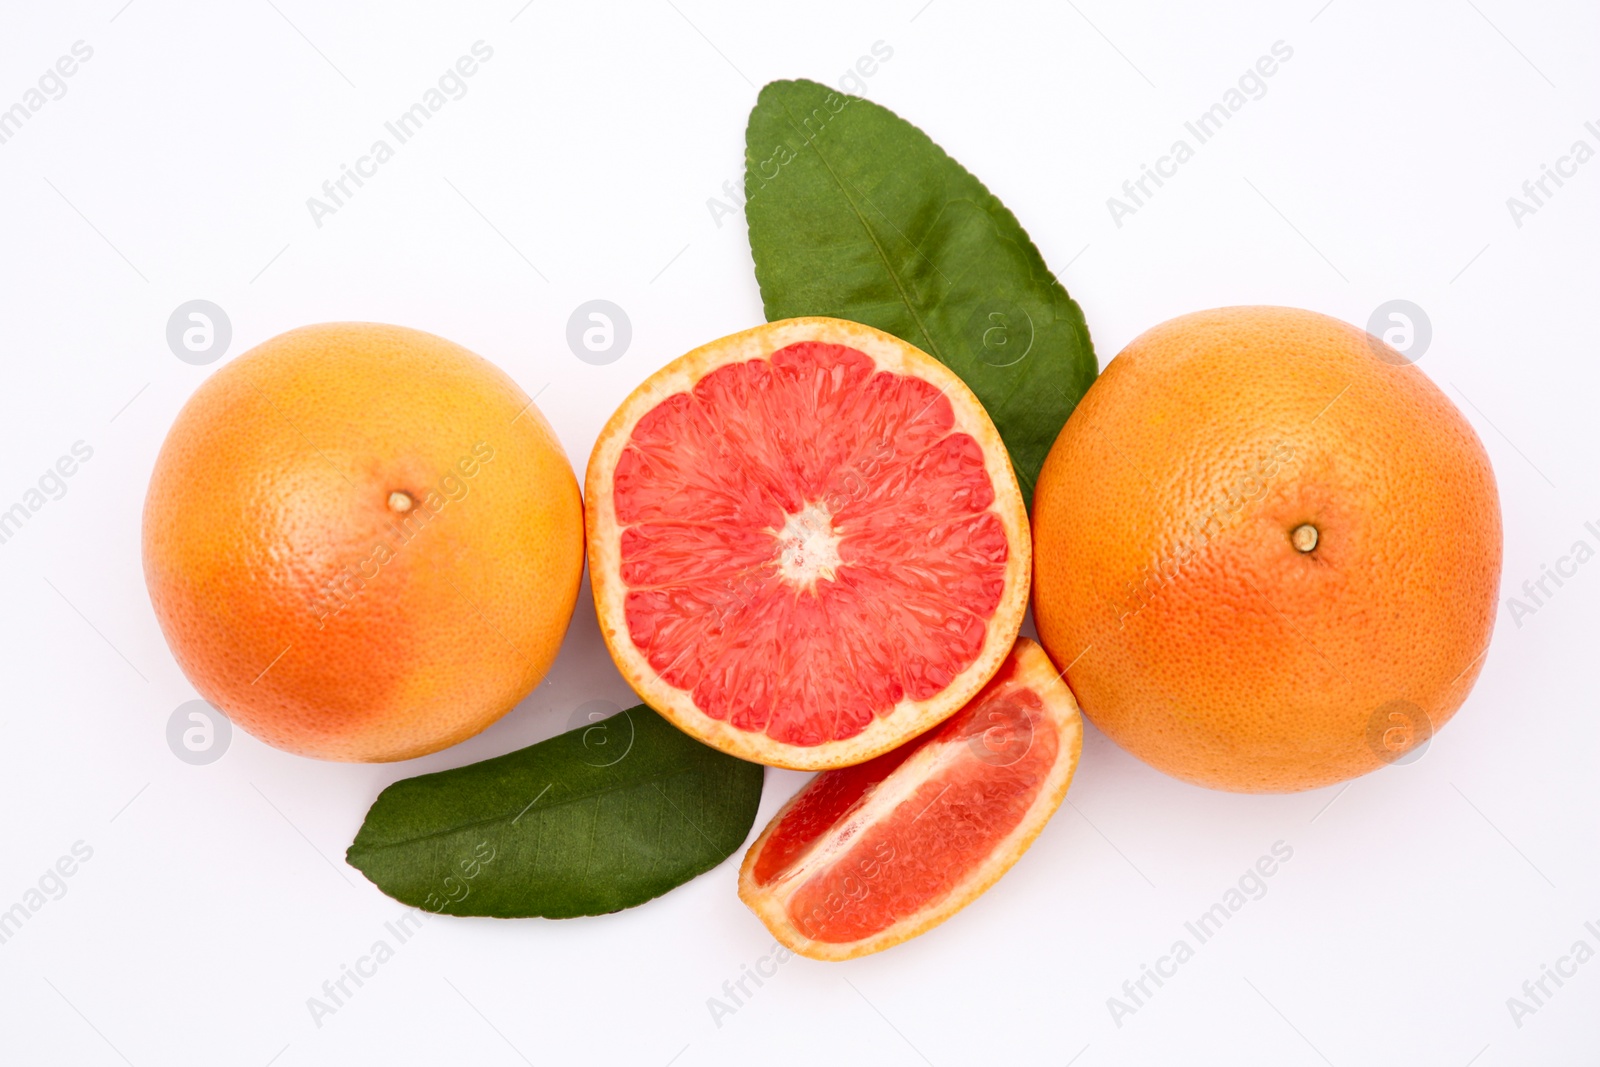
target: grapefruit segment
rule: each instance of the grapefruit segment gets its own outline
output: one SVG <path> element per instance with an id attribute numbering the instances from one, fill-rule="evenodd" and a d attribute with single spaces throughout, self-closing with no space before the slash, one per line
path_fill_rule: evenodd
<path id="1" fill-rule="evenodd" d="M 842 960 L 879 951 L 933 928 L 976 898 L 1016 862 L 1063 800 L 1081 752 L 1082 726 L 1074 698 L 1041 648 L 1025 637 L 977 697 L 936 729 L 866 763 L 819 774 L 780 811 L 747 853 L 740 872 L 740 895 L 784 945 L 813 959 Z"/>
<path id="2" fill-rule="evenodd" d="M 742 758 L 798 769 L 821 769 L 857 764 L 930 728 L 962 706 L 991 677 L 1015 639 L 1026 604 L 1032 553 L 1024 504 L 1002 442 L 979 402 L 954 373 L 915 347 L 870 327 L 835 319 L 805 318 L 767 324 L 696 349 L 649 378 L 626 400 L 600 434 L 585 478 L 591 578 L 602 631 L 620 670 L 644 699 L 693 736 Z"/>

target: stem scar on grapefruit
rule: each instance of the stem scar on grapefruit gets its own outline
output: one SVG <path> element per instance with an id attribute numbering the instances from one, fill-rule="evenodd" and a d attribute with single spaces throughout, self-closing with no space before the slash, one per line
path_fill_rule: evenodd
<path id="1" fill-rule="evenodd" d="M 739 877 L 739 895 L 781 942 L 801 955 L 824 960 L 844 960 L 880 951 L 924 932 L 953 915 L 992 885 L 1020 858 L 1064 799 L 1081 752 L 1082 726 L 1072 695 L 1041 647 L 1023 637 L 1000 670 L 967 706 L 935 729 L 866 763 L 819 774 L 782 808 L 745 855 Z"/>
<path id="2" fill-rule="evenodd" d="M 256 737 L 288 751 L 335 761 L 391 761 L 427 754 L 479 733 L 528 694 L 553 663 L 580 590 L 583 555 L 582 508 L 576 478 L 554 431 L 520 388 L 496 366 L 447 340 L 414 330 L 366 322 L 308 326 L 274 337 L 220 369 L 199 387 L 177 416 L 156 461 L 146 498 L 143 528 L 144 573 L 155 614 L 179 665 L 201 695 Z"/>
<path id="3" fill-rule="evenodd" d="M 1148 330 L 1111 362 L 1064 426 L 1043 468 L 1034 500 L 1036 622 L 1042 644 L 1060 664 L 1087 716 L 1118 744 L 1162 771 L 1204 786 L 1246 792 L 1288 792 L 1325 786 L 1377 769 L 1417 750 L 1460 707 L 1482 666 L 1493 624 L 1501 563 L 1501 518 L 1490 461 L 1470 424 L 1424 373 L 1378 339 L 1333 318 L 1293 308 L 1233 307 L 1182 316 Z"/>
<path id="4" fill-rule="evenodd" d="M 602 633 L 620 670 L 645 701 L 695 738 L 745 759 L 799 770 L 857 764 L 920 733 L 957 711 L 996 671 L 1017 635 L 1026 604 L 1031 561 L 1025 506 L 1001 438 L 978 400 L 954 373 L 910 344 L 868 326 L 830 318 L 797 318 L 768 324 L 721 339 L 678 358 L 641 384 L 606 424 L 591 455 L 586 482 L 590 575 Z"/>

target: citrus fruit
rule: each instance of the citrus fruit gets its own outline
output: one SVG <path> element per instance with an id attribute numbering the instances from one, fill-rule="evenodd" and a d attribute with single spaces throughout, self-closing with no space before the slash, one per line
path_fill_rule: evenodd
<path id="1" fill-rule="evenodd" d="M 1056 441 L 1041 474 L 1034 503 L 1036 621 L 1042 643 L 1061 666 L 1086 715 L 1119 745 L 1168 774 L 1210 787 L 1253 792 L 1304 790 L 1338 782 L 1413 754 L 1460 706 L 1480 669 L 1492 626 L 1501 557 L 1501 527 L 1496 488 L 1487 455 L 1467 421 L 1427 376 L 1387 345 L 1352 326 L 1306 310 L 1238 306 L 1190 314 L 1159 325 L 1131 342 L 1092 386 Z"/>
<path id="2" fill-rule="evenodd" d="M 997 673 L 969 704 L 934 730 L 864 764 L 824 772 L 805 785 L 773 819 L 747 853 L 740 871 L 739 894 L 784 945 L 810 958 L 840 960 L 876 952 L 924 932 L 953 915 L 987 889 L 1017 861 L 1062 802 L 1081 752 L 1082 726 L 1074 699 L 1041 647 L 1023 637 Z"/>
<path id="3" fill-rule="evenodd" d="M 785 767 L 818 769 L 861 762 L 914 736 L 956 711 L 997 669 L 1016 636 L 1026 605 L 1030 551 L 1025 508 L 1007 455 L 993 424 L 969 389 L 942 364 L 897 338 L 863 325 L 823 317 L 778 321 L 713 342 L 675 360 L 637 387 L 605 426 L 590 458 L 586 481 L 590 573 L 601 629 L 618 667 L 642 698 L 690 734 L 741 758 Z"/>
<path id="4" fill-rule="evenodd" d="M 177 416 L 154 466 L 144 512 L 144 568 L 152 605 L 177 662 L 202 696 L 255 736 L 289 751 L 331 760 L 395 761 L 438 750 L 485 729 L 529 692 L 551 665 L 575 605 L 583 559 L 581 502 L 574 473 L 552 429 L 521 389 L 493 364 L 446 340 L 413 329 L 348 322 L 305 327 L 273 338 L 225 366 L 199 388 Z"/>

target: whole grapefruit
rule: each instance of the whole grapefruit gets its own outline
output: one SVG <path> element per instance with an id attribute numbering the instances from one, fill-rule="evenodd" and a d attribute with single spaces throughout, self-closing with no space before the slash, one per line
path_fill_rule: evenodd
<path id="1" fill-rule="evenodd" d="M 1085 714 L 1114 741 L 1160 770 L 1203 786 L 1253 792 L 1305 790 L 1345 780 L 1413 754 L 1459 708 L 1481 668 L 1492 626 L 1501 560 L 1501 522 L 1494 478 L 1485 450 L 1465 418 L 1427 376 L 1392 349 L 1353 326 L 1307 310 L 1237 306 L 1181 316 L 1142 334 L 1111 362 L 1060 432 L 1040 476 L 1034 504 L 1036 622 L 1042 643 L 1065 672 Z"/>
<path id="2" fill-rule="evenodd" d="M 639 385 L 607 423 L 591 455 L 586 478 L 590 576 L 602 633 L 620 670 L 643 699 L 694 737 L 747 760 L 803 769 L 849 766 L 899 745 L 958 711 L 996 673 L 1012 646 L 1026 608 L 1031 553 L 1026 511 L 1006 450 L 980 402 L 952 371 L 912 345 L 870 327 L 829 317 L 777 321 L 712 342 L 677 359 Z"/>
<path id="3" fill-rule="evenodd" d="M 533 688 L 552 664 L 575 604 L 583 560 L 582 506 L 574 473 L 551 427 L 522 390 L 500 369 L 456 344 L 416 330 L 365 322 L 309 326 L 275 337 L 223 367 L 194 393 L 173 424 L 154 467 L 145 506 L 143 540 L 146 581 L 156 615 L 178 663 L 200 694 L 261 740 L 292 752 L 334 760 L 383 761 L 417 757 L 463 740 L 493 723 Z"/>

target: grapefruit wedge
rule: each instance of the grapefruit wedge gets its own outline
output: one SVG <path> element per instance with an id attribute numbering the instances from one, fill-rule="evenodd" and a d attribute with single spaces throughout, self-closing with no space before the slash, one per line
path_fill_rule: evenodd
<path id="1" fill-rule="evenodd" d="M 960 709 L 999 668 L 1019 630 L 1028 591 L 1031 551 L 1025 506 L 1001 438 L 978 400 L 953 372 L 909 343 L 864 325 L 827 317 L 778 321 L 721 339 L 682 356 L 643 382 L 605 425 L 591 456 L 585 483 L 590 575 L 602 633 L 620 670 L 644 700 L 695 738 L 746 760 L 799 769 L 823 769 L 858 764 L 923 732 Z"/>
<path id="2" fill-rule="evenodd" d="M 879 951 L 929 930 L 978 897 L 1019 859 L 1063 800 L 1081 752 L 1082 723 L 1072 695 L 1041 648 L 1025 637 L 978 696 L 938 728 L 865 764 L 818 774 L 779 812 L 748 851 L 740 871 L 739 894 L 780 942 L 813 959 L 843 960 Z"/>

